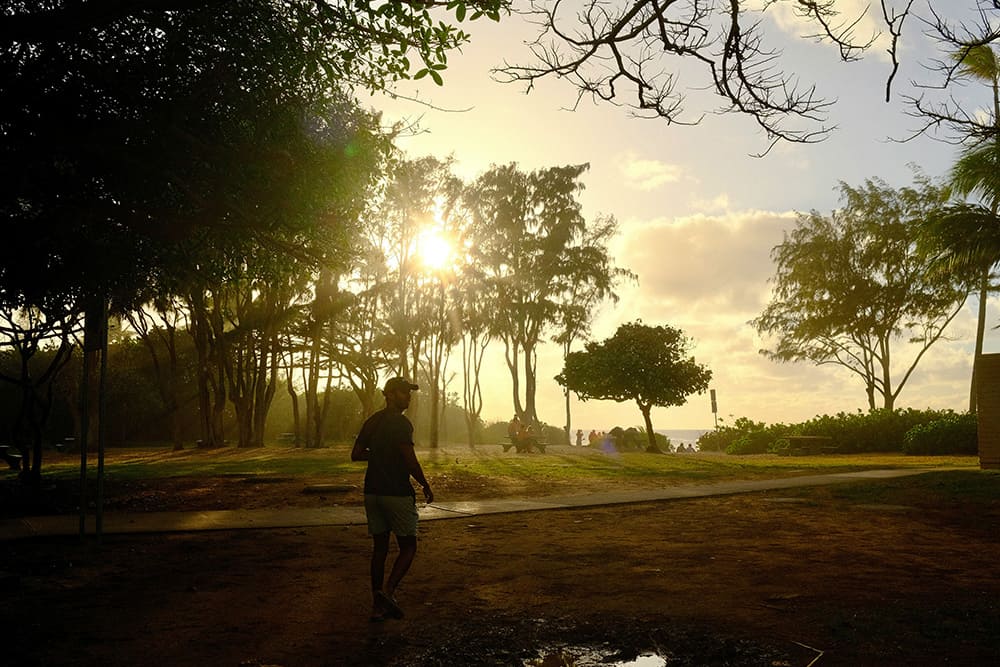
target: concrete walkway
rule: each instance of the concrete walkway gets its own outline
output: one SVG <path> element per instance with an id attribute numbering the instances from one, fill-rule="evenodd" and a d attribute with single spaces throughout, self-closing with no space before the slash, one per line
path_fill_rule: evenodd
<path id="1" fill-rule="evenodd" d="M 459 502 L 436 502 L 430 505 L 419 504 L 421 521 L 461 518 L 478 515 L 571 508 L 726 495 L 768 490 L 825 485 L 862 480 L 889 479 L 940 470 L 963 470 L 964 468 L 939 468 L 877 470 L 748 481 L 732 481 L 713 484 L 560 496 L 547 496 L 535 499 L 494 499 Z M 348 507 L 236 510 L 173 512 L 105 513 L 103 520 L 103 534 L 151 533 L 341 525 L 365 525 L 363 506 Z M 0 521 L 0 541 L 36 536 L 75 535 L 79 532 L 79 515 L 27 517 Z M 95 517 L 89 514 L 86 519 L 86 532 L 93 535 L 95 528 Z"/>

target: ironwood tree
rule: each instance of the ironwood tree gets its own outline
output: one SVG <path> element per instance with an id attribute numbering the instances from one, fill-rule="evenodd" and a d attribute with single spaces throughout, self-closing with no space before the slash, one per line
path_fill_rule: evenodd
<path id="1" fill-rule="evenodd" d="M 761 351 L 766 357 L 783 362 L 809 361 L 817 365 L 836 365 L 847 370 L 863 382 L 869 409 L 893 409 L 902 389 L 929 348 L 943 336 L 947 326 L 961 310 L 976 274 L 932 271 L 932 259 L 918 249 L 919 223 L 932 215 L 947 199 L 948 191 L 918 174 L 914 187 L 892 188 L 879 179 L 867 179 L 860 187 L 840 183 L 842 207 L 826 215 L 814 211 L 799 214 L 796 226 L 771 253 L 776 266 L 771 301 L 760 316 L 751 322 L 760 334 L 774 340 L 770 348 Z M 900 344 L 914 350 L 907 358 L 899 353 Z"/>

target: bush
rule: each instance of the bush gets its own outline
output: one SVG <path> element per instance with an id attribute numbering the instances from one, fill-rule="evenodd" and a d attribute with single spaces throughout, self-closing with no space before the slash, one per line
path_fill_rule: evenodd
<path id="1" fill-rule="evenodd" d="M 904 439 L 907 432 L 916 426 L 928 423 L 940 418 L 951 411 L 916 410 L 908 408 L 903 410 L 878 410 L 868 413 L 839 413 L 833 416 L 825 415 L 814 418 L 798 426 L 797 430 L 803 435 L 818 435 L 831 437 L 842 453 L 883 452 L 899 452 L 903 450 Z"/>
<path id="2" fill-rule="evenodd" d="M 903 452 L 908 455 L 975 455 L 978 450 L 978 438 L 977 419 L 975 414 L 962 414 L 952 413 L 931 422 L 914 426 L 904 436 Z"/>
<path id="3" fill-rule="evenodd" d="M 766 428 L 745 433 L 729 445 L 726 449 L 726 453 L 733 455 L 760 454 L 772 451 L 772 445 L 786 433 L 787 429 L 784 425 L 778 424 Z"/>
<path id="4" fill-rule="evenodd" d="M 750 432 L 762 430 L 766 428 L 765 422 L 755 422 L 745 417 L 738 417 L 731 426 L 723 425 L 701 435 L 697 441 L 699 451 L 709 451 L 726 452 L 732 444 L 746 434 Z"/>
<path id="5" fill-rule="evenodd" d="M 842 453 L 889 452 L 904 452 L 904 440 L 911 430 L 942 420 L 948 423 L 939 428 L 947 429 L 948 435 L 944 437 L 953 444 L 938 443 L 933 446 L 938 449 L 945 447 L 948 453 L 976 454 L 975 431 L 968 435 L 968 425 L 958 426 L 954 419 L 961 417 L 950 411 L 918 410 L 908 408 L 899 411 L 879 410 L 868 413 L 841 413 L 816 417 L 803 423 L 791 425 L 778 424 L 770 425 L 743 417 L 737 418 L 733 424 L 721 426 L 699 437 L 698 446 L 701 451 L 720 451 L 736 455 L 775 452 L 778 440 L 792 435 L 829 436 Z M 926 447 L 915 443 L 912 447 Z"/>

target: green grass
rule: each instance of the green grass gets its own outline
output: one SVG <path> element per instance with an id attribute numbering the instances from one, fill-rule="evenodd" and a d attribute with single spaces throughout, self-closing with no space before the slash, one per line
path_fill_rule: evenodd
<path id="1" fill-rule="evenodd" d="M 820 497 L 851 504 L 901 505 L 918 507 L 977 506 L 981 507 L 1000 504 L 1000 470 L 950 470 L 929 472 L 918 476 L 887 480 L 854 482 L 819 488 L 800 488 L 782 492 L 782 495 L 819 499 Z"/>
<path id="2" fill-rule="evenodd" d="M 628 480 L 638 484 L 696 484 L 726 481 L 891 468 L 957 467 L 978 466 L 976 457 L 911 457 L 899 455 L 838 455 L 807 457 L 749 456 L 729 456 L 718 454 L 657 455 L 642 453 L 606 454 L 597 450 L 565 448 L 545 454 L 502 453 L 498 447 L 484 447 L 474 451 L 466 447 L 450 446 L 435 451 L 420 446 L 418 455 L 428 476 L 445 475 L 457 479 L 516 477 L 537 481 L 594 482 L 613 484 L 617 481 Z M 312 450 L 281 446 L 242 450 L 230 447 L 214 450 L 189 450 L 174 452 L 167 448 L 143 448 L 111 449 L 106 453 L 105 468 L 108 475 L 121 479 L 148 479 L 168 477 L 227 476 L 312 476 L 334 478 L 360 476 L 365 465 L 349 462 L 349 447 L 341 446 Z M 48 456 L 43 466 L 43 475 L 55 478 L 76 477 L 79 473 L 79 455 Z M 92 472 L 96 467 L 96 455 L 90 454 L 88 464 Z"/>

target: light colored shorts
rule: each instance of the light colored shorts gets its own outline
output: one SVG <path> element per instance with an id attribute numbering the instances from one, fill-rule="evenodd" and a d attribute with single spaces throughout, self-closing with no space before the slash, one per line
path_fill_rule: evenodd
<path id="1" fill-rule="evenodd" d="M 364 505 L 367 518 L 369 535 L 376 535 L 391 532 L 398 536 L 407 537 L 417 535 L 418 514 L 414 497 L 410 496 L 393 496 L 369 494 L 364 494 Z"/>

